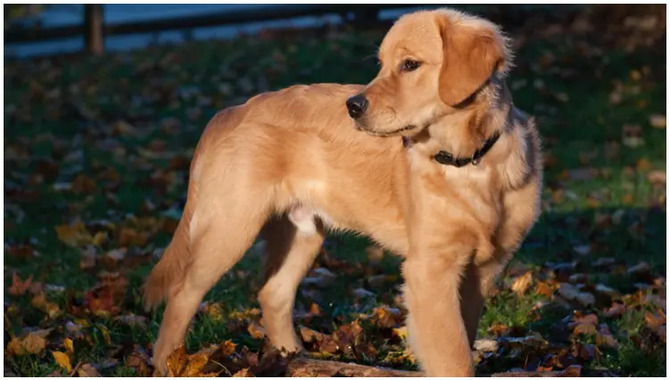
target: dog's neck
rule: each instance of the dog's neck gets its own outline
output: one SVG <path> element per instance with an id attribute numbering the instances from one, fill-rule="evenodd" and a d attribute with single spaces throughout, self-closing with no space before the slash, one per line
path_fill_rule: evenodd
<path id="1" fill-rule="evenodd" d="M 417 134 L 407 139 L 405 146 L 420 144 L 424 146 L 426 152 L 438 162 L 442 164 L 460 167 L 472 163 L 477 164 L 497 142 L 500 137 L 506 132 L 506 127 L 511 109 L 511 98 L 503 81 L 499 79 L 491 79 L 486 86 L 482 87 L 470 102 L 459 107 L 438 117 L 427 127 Z"/>
<path id="2" fill-rule="evenodd" d="M 449 152 L 453 157 L 472 157 L 485 146 L 489 145 L 479 165 L 484 167 L 495 166 L 505 187 L 514 188 L 525 182 L 528 174 L 528 168 L 534 165 L 532 156 L 527 152 L 532 152 L 528 126 L 526 124 L 530 122 L 525 116 L 521 117 L 518 110 L 513 107 L 511 96 L 504 81 L 491 81 L 489 88 L 485 88 L 471 106 L 438 118 L 434 123 L 406 141 L 406 148 L 415 152 L 422 161 L 431 162 L 435 165 L 446 167 L 435 160 L 435 156 L 441 151 Z M 473 165 L 466 165 L 457 170 L 463 170 Z"/>

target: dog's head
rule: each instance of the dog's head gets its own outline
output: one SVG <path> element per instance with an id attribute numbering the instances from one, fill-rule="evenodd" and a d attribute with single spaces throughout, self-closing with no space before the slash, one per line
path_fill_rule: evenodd
<path id="1" fill-rule="evenodd" d="M 347 100 L 347 109 L 357 128 L 376 135 L 414 135 L 443 116 L 458 111 L 465 103 L 469 103 L 494 74 L 504 75 L 511 61 L 505 38 L 498 27 L 491 22 L 455 11 L 442 9 L 434 11 L 421 11 L 404 16 L 397 21 L 384 38 L 379 51 L 381 68 L 376 78 L 366 86 L 364 90 Z"/>

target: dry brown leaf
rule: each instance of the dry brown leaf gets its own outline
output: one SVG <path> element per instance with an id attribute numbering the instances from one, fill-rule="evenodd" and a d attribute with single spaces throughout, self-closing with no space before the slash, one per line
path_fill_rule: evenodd
<path id="1" fill-rule="evenodd" d="M 25 337 L 20 341 L 21 345 L 25 351 L 25 353 L 32 354 L 38 354 L 44 350 L 46 346 L 46 341 L 45 336 L 41 336 L 40 334 L 35 332 L 31 332 Z"/>
<path id="2" fill-rule="evenodd" d="M 88 244 L 92 243 L 92 238 L 90 234 L 85 227 L 81 221 L 74 222 L 76 223 L 57 226 L 55 227 L 59 240 L 60 240 L 67 245 L 71 246 L 75 246 Z"/>
<path id="3" fill-rule="evenodd" d="M 661 114 L 651 114 L 649 118 L 650 125 L 655 128 L 664 129 L 666 126 L 666 116 Z"/>
<path id="4" fill-rule="evenodd" d="M 325 335 L 324 334 L 304 326 L 301 326 L 299 332 L 300 330 L 300 335 L 302 339 L 305 343 L 319 342 L 323 340 Z"/>
<path id="5" fill-rule="evenodd" d="M 230 340 L 230 339 L 221 343 L 221 349 L 224 356 L 228 356 L 234 353 L 237 345 Z"/>
<path id="6" fill-rule="evenodd" d="M 663 312 L 659 310 L 659 314 L 652 313 L 648 311 L 646 311 L 644 315 L 645 325 L 651 329 L 653 330 L 666 323 L 666 318 Z"/>
<path id="7" fill-rule="evenodd" d="M 595 334 L 597 333 L 596 326 L 592 324 L 577 324 L 573 331 L 574 334 L 579 335 L 590 335 Z"/>
<path id="8" fill-rule="evenodd" d="M 12 278 L 12 284 L 9 289 L 9 294 L 15 296 L 23 295 L 30 288 L 32 284 L 33 275 L 32 274 L 24 281 L 21 280 L 19 276 L 15 273 L 13 273 Z"/>
<path id="9" fill-rule="evenodd" d="M 231 376 L 233 377 L 254 377 L 249 368 L 244 368 L 236 372 Z"/>
<path id="10" fill-rule="evenodd" d="M 265 329 L 256 322 L 252 321 L 248 326 L 247 330 L 252 337 L 252 338 L 257 339 L 264 339 L 266 335 L 266 333 Z"/>
<path id="11" fill-rule="evenodd" d="M 537 294 L 542 295 L 550 299 L 553 295 L 555 287 L 548 281 L 540 281 L 536 286 L 535 290 Z"/>
<path id="12" fill-rule="evenodd" d="M 639 159 L 636 165 L 638 170 L 641 171 L 645 171 L 643 172 L 649 171 L 652 167 L 651 163 L 649 161 L 646 157 L 643 157 Z"/>
<path id="13" fill-rule="evenodd" d="M 205 354 L 201 353 L 197 353 L 189 356 L 188 359 L 188 363 L 183 371 L 180 376 L 190 377 L 194 377 L 203 376 L 201 372 L 203 368 L 207 363 L 209 361 L 209 357 Z"/>
<path id="14" fill-rule="evenodd" d="M 86 249 L 81 252 L 82 256 L 80 263 L 80 269 L 87 269 L 94 268 L 96 264 L 97 255 L 94 247 L 89 245 Z"/>
<path id="15" fill-rule="evenodd" d="M 100 373 L 99 373 L 95 367 L 88 363 L 85 363 L 78 367 L 77 371 L 76 371 L 79 377 L 101 377 Z"/>
<path id="16" fill-rule="evenodd" d="M 610 330 L 607 324 L 604 323 L 599 326 L 597 335 L 596 336 L 596 345 L 610 347 L 614 348 L 618 348 L 619 345 L 616 339 L 612 335 Z"/>
<path id="17" fill-rule="evenodd" d="M 522 275 L 515 278 L 511 285 L 511 290 L 519 296 L 523 295 L 531 285 L 533 280 L 532 272 L 528 271 Z"/>
<path id="18" fill-rule="evenodd" d="M 666 182 L 666 172 L 664 171 L 658 170 L 654 170 L 650 172 L 649 173 L 647 177 L 648 179 L 651 183 L 660 184 L 665 184 Z"/>
<path id="19" fill-rule="evenodd" d="M 186 367 L 188 360 L 188 355 L 186 352 L 183 344 L 182 344 L 170 354 L 167 359 L 168 376 L 176 377 L 181 375 Z"/>
<path id="20" fill-rule="evenodd" d="M 642 147 L 645 143 L 644 139 L 642 135 L 642 129 L 640 125 L 623 124 L 622 129 L 622 141 L 623 145 L 632 148 Z"/>
<path id="21" fill-rule="evenodd" d="M 144 328 L 146 327 L 146 322 L 147 318 L 142 316 L 138 316 L 134 314 L 130 314 L 128 315 L 118 316 L 114 318 L 115 320 L 123 323 L 131 327 L 135 327 Z"/>
<path id="22" fill-rule="evenodd" d="M 68 373 L 72 372 L 72 365 L 71 365 L 69 356 L 65 353 L 58 351 L 52 351 L 52 354 L 54 359 L 56 363 Z"/>
<path id="23" fill-rule="evenodd" d="M 402 316 L 400 310 L 383 305 L 379 307 L 373 309 L 373 314 L 371 320 L 380 328 L 392 328 L 396 326 L 402 322 Z"/>
<path id="24" fill-rule="evenodd" d="M 125 361 L 127 366 L 134 368 L 137 375 L 144 377 L 151 375 L 151 363 L 150 359 L 148 355 L 142 348 L 137 345 L 135 345 L 132 353 L 127 357 Z"/>

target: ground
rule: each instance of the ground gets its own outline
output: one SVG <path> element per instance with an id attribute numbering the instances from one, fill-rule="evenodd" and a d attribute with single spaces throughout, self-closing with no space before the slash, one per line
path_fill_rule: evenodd
<path id="1" fill-rule="evenodd" d="M 73 57 L 5 62 L 4 250 L 5 374 L 26 376 L 65 375 L 149 375 L 153 369 L 148 361 L 162 315 L 142 310 L 140 286 L 172 235 L 183 206 L 191 154 L 205 124 L 219 108 L 240 102 L 256 93 L 299 83 L 328 82 L 366 83 L 377 71 L 374 55 L 385 29 L 377 27 L 356 31 L 350 28 L 265 33 L 232 41 L 197 42 L 94 57 Z M 653 8 L 566 8 L 534 12 L 531 17 L 505 17 L 515 10 L 475 9 L 503 24 L 515 41 L 516 65 L 509 80 L 516 106 L 535 116 L 544 142 L 546 172 L 542 216 L 501 279 L 499 292 L 487 302 L 478 333 L 483 345 L 476 354 L 478 376 L 518 369 L 533 371 L 561 370 L 576 363 L 585 375 L 665 375 L 666 161 L 665 100 L 665 6 Z M 417 369 L 411 353 L 406 350 L 399 272 L 400 259 L 376 249 L 365 237 L 331 236 L 298 295 L 295 324 L 310 356 L 404 369 Z M 261 243 L 257 245 L 207 296 L 192 326 L 184 349 L 171 356 L 172 374 L 282 374 L 281 360 L 266 347 L 256 297 L 260 284 Z"/>

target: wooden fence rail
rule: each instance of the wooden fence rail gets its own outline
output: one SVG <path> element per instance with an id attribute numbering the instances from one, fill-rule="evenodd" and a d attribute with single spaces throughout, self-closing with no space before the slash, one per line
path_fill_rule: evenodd
<path id="1" fill-rule="evenodd" d="M 293 18 L 307 16 L 319 16 L 327 14 L 351 15 L 356 22 L 375 22 L 380 9 L 384 9 L 413 6 L 398 4 L 376 5 L 317 4 L 319 5 L 290 5 L 250 8 L 176 18 L 111 24 L 104 24 L 102 20 L 102 8 L 98 5 L 87 5 L 85 9 L 85 21 L 79 25 L 48 28 L 14 29 L 5 31 L 5 44 L 54 40 L 75 37 L 83 37 L 87 43 L 87 47 L 91 52 L 100 53 L 102 47 L 96 45 L 104 36 L 154 32 L 212 26 L 240 24 Z M 96 33 L 100 35 L 91 35 Z"/>

